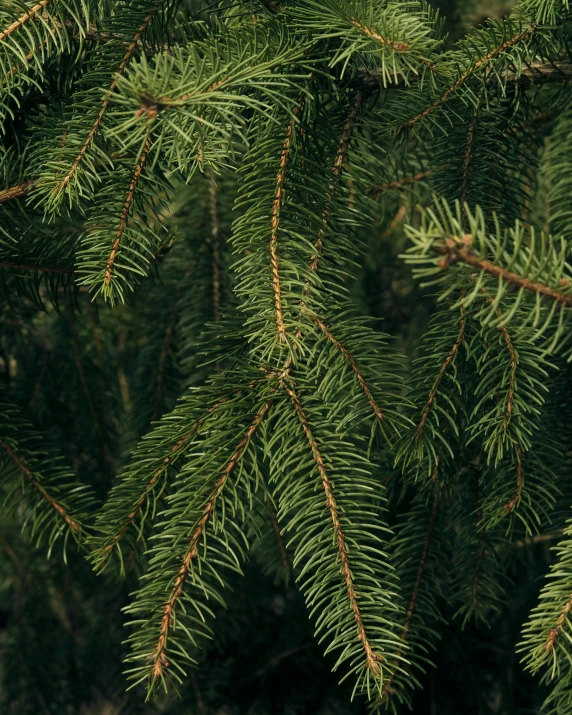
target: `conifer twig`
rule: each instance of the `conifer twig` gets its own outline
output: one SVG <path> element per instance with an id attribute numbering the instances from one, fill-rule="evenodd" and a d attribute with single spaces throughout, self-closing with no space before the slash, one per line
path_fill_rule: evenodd
<path id="1" fill-rule="evenodd" d="M 166 0 L 159 0 L 144 19 L 134 36 L 128 47 L 109 88 L 106 94 L 99 112 L 90 130 L 86 139 L 67 174 L 54 188 L 54 192 L 59 194 L 63 191 L 71 180 L 93 141 L 99 129 L 118 82 L 125 69 L 129 63 L 142 35 L 145 31 L 155 15 Z"/>
<path id="2" fill-rule="evenodd" d="M 357 19 L 352 19 L 352 24 L 367 35 L 367 37 L 376 41 L 383 45 L 392 49 L 398 52 L 408 51 L 409 47 L 407 43 L 402 41 L 395 41 L 384 37 L 374 30 L 369 28 Z"/>
<path id="3" fill-rule="evenodd" d="M 39 0 L 41 1 L 25 12 L 16 20 L 4 30 L 0 34 L 0 42 L 2 42 L 14 32 L 16 31 L 29 20 L 32 19 L 49 4 L 50 0 Z"/>
<path id="4" fill-rule="evenodd" d="M 382 409 L 377 404 L 360 370 L 354 357 L 335 336 L 328 327 L 319 317 L 312 315 L 311 318 L 329 340 L 343 356 L 349 364 L 361 388 L 365 395 L 370 406 L 378 420 L 382 422 L 384 418 Z"/>
<path id="5" fill-rule="evenodd" d="M 449 367 L 454 359 L 464 340 L 466 323 L 462 305 L 460 306 L 461 316 L 458 335 L 454 344 L 441 366 L 433 387 L 422 413 L 421 418 L 416 430 L 414 440 L 418 442 L 424 431 L 430 411 L 434 403 L 441 383 Z"/>
<path id="6" fill-rule="evenodd" d="M 353 102 L 339 138 L 336 155 L 332 172 L 334 179 L 329 183 L 326 198 L 326 207 L 322 215 L 323 222 L 314 245 L 315 252 L 310 259 L 309 267 L 311 271 L 316 271 L 318 267 L 318 261 L 323 251 L 324 239 L 332 203 L 337 185 L 337 181 L 341 174 L 347 155 L 356 120 L 364 98 L 364 93 L 358 90 L 355 94 Z M 305 291 L 310 288 L 306 281 Z"/>
<path id="7" fill-rule="evenodd" d="M 432 104 L 417 115 L 400 125 L 399 130 L 401 133 L 430 114 L 438 107 L 449 99 L 454 93 L 472 74 L 489 61 L 520 41 L 528 38 L 537 27 L 531 24 L 525 30 L 518 33 L 504 42 L 502 44 L 471 64 L 445 92 Z"/>
<path id="8" fill-rule="evenodd" d="M 74 533 L 78 533 L 81 529 L 80 524 L 70 516 L 65 508 L 49 493 L 24 462 L 15 452 L 7 442 L 0 440 L 0 445 L 21 472 L 28 478 L 30 482 L 39 493 L 58 514 L 70 528 Z"/>
<path id="9" fill-rule="evenodd" d="M 356 637 L 361 643 L 364 650 L 368 669 L 377 678 L 381 672 L 380 663 L 384 660 L 383 656 L 374 651 L 366 631 L 354 583 L 347 546 L 340 518 L 340 513 L 335 499 L 332 483 L 325 467 L 324 460 L 310 427 L 307 417 L 303 409 L 299 398 L 291 382 L 284 381 L 284 386 L 291 399 L 312 453 L 320 478 L 334 532 L 335 541 L 340 560 L 341 574 L 343 578 L 347 596 L 354 618 L 357 629 Z"/>
<path id="10" fill-rule="evenodd" d="M 444 270 L 458 261 L 463 262 L 496 277 L 500 277 L 508 283 L 542 295 L 567 307 L 572 306 L 572 296 L 558 291 L 544 284 L 529 279 L 494 263 L 487 259 L 478 257 L 468 248 L 472 242 L 473 238 L 470 234 L 466 234 L 460 240 L 456 237 L 446 239 L 442 252 L 446 255 L 439 265 Z"/>
<path id="11" fill-rule="evenodd" d="M 18 185 L 0 191 L 0 203 L 2 203 L 18 198 L 22 197 L 27 195 L 29 189 L 35 182 L 35 180 L 29 180 Z"/>
<path id="12" fill-rule="evenodd" d="M 413 589 L 409 601 L 401 637 L 403 644 L 400 655 L 402 655 L 414 616 L 419 594 L 426 569 L 427 561 L 432 540 L 435 521 L 439 511 L 439 502 L 436 501 L 432 511 L 427 529 Z M 383 687 L 380 698 L 389 697 L 393 692 L 391 686 L 397 673 L 398 660 L 396 659 L 393 664 L 391 671 Z"/>
<path id="13" fill-rule="evenodd" d="M 217 480 L 211 493 L 203 508 L 201 517 L 195 527 L 188 546 L 172 588 L 163 607 L 163 614 L 160 625 L 160 631 L 158 643 L 152 657 L 152 676 L 154 680 L 161 678 L 165 670 L 169 665 L 166 655 L 168 637 L 172 626 L 177 603 L 181 596 L 193 561 L 198 553 L 198 546 L 208 522 L 215 508 L 217 500 L 224 488 L 228 479 L 239 461 L 260 423 L 271 408 L 271 401 L 267 401 L 257 413 L 248 429 L 236 448 L 230 460 Z"/>
<path id="14" fill-rule="evenodd" d="M 284 184 L 287 164 L 289 159 L 294 127 L 293 118 L 288 125 L 285 138 L 283 144 L 278 173 L 276 180 L 276 186 L 272 204 L 271 223 L 271 233 L 269 247 L 271 260 L 272 280 L 277 328 L 280 342 L 285 342 L 286 330 L 284 321 L 281 290 L 281 280 L 279 267 L 278 244 L 278 237 L 280 225 L 280 214 L 284 197 Z M 300 111 L 304 98 L 304 96 L 293 112 Z"/>
<path id="15" fill-rule="evenodd" d="M 151 147 L 152 138 L 149 132 L 147 139 L 131 181 L 130 186 L 124 204 L 120 220 L 111 252 L 108 258 L 105 273 L 105 284 L 109 286 L 112 281 L 115 261 L 119 252 L 121 242 L 127 223 L 128 218 L 140 178 Z"/>

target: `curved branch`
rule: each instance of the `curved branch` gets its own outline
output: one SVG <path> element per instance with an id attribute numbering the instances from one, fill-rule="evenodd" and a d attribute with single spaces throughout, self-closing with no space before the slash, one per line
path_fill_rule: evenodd
<path id="1" fill-rule="evenodd" d="M 442 364 L 435 382 L 423 411 L 421 418 L 416 430 L 414 439 L 417 443 L 422 436 L 431 409 L 434 403 L 441 383 L 445 375 L 455 356 L 462 344 L 464 339 L 466 322 L 462 305 L 461 306 L 461 318 L 459 326 L 459 332 L 456 340 L 448 355 Z"/>
<path id="2" fill-rule="evenodd" d="M 410 630 L 414 615 L 421 586 L 425 572 L 428 556 L 433 534 L 434 525 L 439 509 L 439 503 L 435 502 L 430 518 L 419 564 L 417 572 L 416 579 L 410 598 L 406 614 L 406 618 L 401 635 L 401 639 L 405 645 L 406 640 Z M 393 693 L 391 686 L 397 672 L 398 661 L 396 659 L 393 664 L 392 669 L 382 690 L 381 695 L 381 700 Z M 399 655 L 403 655 L 404 648 L 403 646 Z"/>
<path id="3" fill-rule="evenodd" d="M 119 252 L 121 241 L 126 227 L 129 214 L 134 198 L 137 186 L 150 150 L 151 144 L 151 135 L 149 134 L 137 166 L 133 175 L 129 189 L 123 208 L 120 221 L 110 255 L 107 262 L 105 274 L 105 284 L 109 286 L 113 278 L 113 274 L 115 261 Z"/>
<path id="4" fill-rule="evenodd" d="M 382 410 L 377 404 L 360 370 L 354 357 L 340 342 L 331 331 L 325 323 L 316 316 L 312 314 L 311 318 L 329 340 L 343 356 L 350 365 L 353 372 L 366 397 L 369 404 L 378 420 L 382 422 L 384 418 Z"/>

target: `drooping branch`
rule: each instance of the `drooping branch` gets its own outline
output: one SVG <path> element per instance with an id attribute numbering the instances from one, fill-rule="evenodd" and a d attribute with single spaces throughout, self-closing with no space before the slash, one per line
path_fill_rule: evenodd
<path id="1" fill-rule="evenodd" d="M 326 470 L 322 454 L 311 430 L 309 423 L 298 396 L 291 382 L 284 382 L 284 386 L 291 399 L 312 453 L 324 492 L 327 507 L 333 527 L 335 542 L 341 564 L 341 573 L 344 583 L 347 596 L 357 629 L 357 638 L 361 643 L 365 654 L 367 666 L 370 672 L 376 677 L 380 676 L 381 670 L 379 663 L 383 661 L 383 656 L 377 653 L 373 649 L 366 630 L 353 577 L 346 540 L 340 519 L 340 512 L 335 499 L 332 482 Z"/>
<path id="2" fill-rule="evenodd" d="M 313 271 L 317 271 L 319 259 L 323 251 L 324 241 L 328 221 L 332 207 L 331 205 L 333 200 L 338 180 L 341 174 L 347 155 L 352 135 L 359 111 L 364 99 L 364 92 L 357 91 L 352 104 L 338 141 L 338 145 L 332 173 L 333 173 L 333 180 L 329 183 L 326 198 L 326 207 L 322 215 L 323 222 L 314 245 L 314 253 L 310 259 L 309 268 Z M 306 284 L 305 290 L 306 294 L 310 286 Z"/>
<path id="3" fill-rule="evenodd" d="M 516 449 L 517 456 L 516 473 L 516 485 L 515 492 L 511 500 L 504 505 L 503 510 L 505 514 L 510 514 L 518 505 L 520 501 L 523 487 L 523 478 L 524 474 L 523 463 L 523 458 L 521 445 L 517 442 Z"/>
<path id="4" fill-rule="evenodd" d="M 193 562 L 198 553 L 198 547 L 207 524 L 216 506 L 217 501 L 234 469 L 239 461 L 261 422 L 271 408 L 272 401 L 268 401 L 258 412 L 241 440 L 237 446 L 230 460 L 217 480 L 211 493 L 202 510 L 202 514 L 194 529 L 187 549 L 175 580 L 166 602 L 163 607 L 163 614 L 160 625 L 158 643 L 152 657 L 152 679 L 160 679 L 169 665 L 166 655 L 168 637 L 172 627 L 178 601 L 183 594 L 184 586 Z"/>
<path id="5" fill-rule="evenodd" d="M 153 489 L 164 472 L 181 452 L 206 421 L 209 415 L 213 413 L 218 407 L 226 402 L 225 397 L 210 407 L 206 415 L 193 423 L 186 434 L 177 441 L 171 448 L 168 454 L 162 461 L 160 466 L 156 469 L 144 490 L 121 525 L 102 550 L 105 555 L 109 554 L 114 547 L 119 542 L 142 509 Z"/>
<path id="6" fill-rule="evenodd" d="M 484 258 L 479 258 L 468 247 L 472 244 L 473 237 L 467 233 L 461 240 L 457 238 L 446 238 L 443 250 L 444 258 L 439 265 L 443 270 L 447 269 L 450 265 L 460 261 L 496 277 L 504 279 L 508 283 L 535 293 L 538 293 L 567 307 L 572 306 L 572 296 L 558 291 L 540 282 L 534 281 L 502 267 Z"/>
<path id="7" fill-rule="evenodd" d="M 286 330 L 284 321 L 281 290 L 281 279 L 279 267 L 278 244 L 278 238 L 280 227 L 280 214 L 284 197 L 284 185 L 287 165 L 290 154 L 294 128 L 294 120 L 291 120 L 288 125 L 282 149 L 274 196 L 272 204 L 271 221 L 271 231 L 269 247 L 271 260 L 272 280 L 277 328 L 280 342 L 285 342 Z M 300 104 L 296 108 L 299 112 Z"/>
<path id="8" fill-rule="evenodd" d="M 548 632 L 545 644 L 545 651 L 551 651 L 556 647 L 559 637 L 564 626 L 568 620 L 570 612 L 572 608 L 572 593 L 562 609 L 554 626 Z"/>
<path id="9" fill-rule="evenodd" d="M 75 533 L 80 532 L 81 528 L 80 524 L 71 517 L 66 510 L 45 488 L 22 459 L 18 456 L 7 442 L 0 440 L 0 445 L 17 467 L 27 478 L 36 490 L 57 513 L 70 528 Z"/>

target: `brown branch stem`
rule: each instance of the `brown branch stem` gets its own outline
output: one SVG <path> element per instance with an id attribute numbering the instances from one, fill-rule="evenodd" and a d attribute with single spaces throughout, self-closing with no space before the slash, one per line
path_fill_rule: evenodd
<path id="1" fill-rule="evenodd" d="M 134 36 L 128 47 L 111 84 L 106 94 L 99 112 L 91 128 L 85 141 L 71 167 L 65 176 L 56 186 L 54 190 L 57 193 L 61 193 L 71 180 L 93 141 L 95 136 L 98 131 L 118 82 L 126 67 L 130 61 L 142 35 L 153 18 L 165 0 L 159 0 L 144 19 Z"/>
<path id="2" fill-rule="evenodd" d="M 163 615 L 160 623 L 158 644 L 153 655 L 152 675 L 154 679 L 160 678 L 165 670 L 169 665 L 166 655 L 168 636 L 172 627 L 176 606 L 183 592 L 185 583 L 193 561 L 198 553 L 198 546 L 208 522 L 215 508 L 216 503 L 226 484 L 232 472 L 239 461 L 260 423 L 272 406 L 269 400 L 257 413 L 248 429 L 236 448 L 230 460 L 217 480 L 211 493 L 202 510 L 202 516 L 198 521 L 192 533 L 189 545 L 183 559 L 173 586 L 163 607 Z"/>
<path id="3" fill-rule="evenodd" d="M 398 128 L 401 133 L 430 114 L 443 103 L 447 101 L 450 97 L 472 74 L 489 61 L 519 42 L 530 37 L 535 28 L 535 25 L 531 25 L 523 31 L 521 31 L 473 63 L 457 79 L 435 102 L 414 117 L 406 121 Z"/>
<path id="4" fill-rule="evenodd" d="M 572 296 L 558 291 L 542 283 L 533 281 L 514 272 L 506 269 L 484 258 L 480 258 L 467 247 L 472 241 L 472 236 L 468 234 L 463 237 L 462 241 L 455 237 L 446 239 L 443 251 L 445 256 L 440 265 L 444 270 L 454 263 L 460 261 L 496 277 L 503 278 L 506 282 L 533 292 L 538 293 L 567 307 L 572 306 Z"/>
<path id="5" fill-rule="evenodd" d="M 377 404 L 360 370 L 354 357 L 335 336 L 324 322 L 316 316 L 312 314 L 311 318 L 329 340 L 343 356 L 349 364 L 361 388 L 365 395 L 370 406 L 378 420 L 382 422 L 384 418 L 382 409 Z"/>
<path id="6" fill-rule="evenodd" d="M 418 568 L 415 583 L 410 597 L 403 629 L 401 635 L 401 640 L 405 643 L 410 630 L 414 615 L 419 593 L 425 572 L 435 522 L 439 509 L 439 503 L 435 502 L 429 521 Z M 392 690 L 391 686 L 397 673 L 398 660 L 393 663 L 392 669 L 382 690 L 381 695 L 381 699 L 392 694 Z M 399 655 L 403 654 L 404 649 L 403 646 Z"/>
<path id="7" fill-rule="evenodd" d="M 368 669 L 376 677 L 380 676 L 381 669 L 379 664 L 384 658 L 374 651 L 367 634 L 358 600 L 349 558 L 347 545 L 340 518 L 340 513 L 334 495 L 332 482 L 326 470 L 323 458 L 297 394 L 292 384 L 284 381 L 284 386 L 291 399 L 312 453 L 321 482 L 334 532 L 335 541 L 339 556 L 341 573 L 344 583 L 349 604 L 353 614 L 357 630 L 356 637 L 361 643 L 364 650 Z"/>
<path id="8" fill-rule="evenodd" d="M 126 227 L 129 214 L 134 198 L 137 186 L 139 181 L 146 161 L 148 156 L 152 141 L 151 134 L 149 133 L 143 150 L 132 178 L 130 186 L 124 204 L 120 220 L 113 245 L 107 262 L 105 274 L 105 284 L 109 285 L 113 279 L 115 261 L 119 252 L 122 238 Z"/>
<path id="9" fill-rule="evenodd" d="M 431 409 L 435 401 L 439 388 L 448 368 L 454 359 L 464 340 L 466 322 L 465 321 L 464 312 L 461 305 L 461 318 L 459 326 L 459 331 L 456 340 L 449 353 L 442 364 L 433 387 L 431 391 L 427 402 L 423 410 L 421 418 L 415 433 L 415 441 L 418 442 L 422 435 Z"/>
<path id="10" fill-rule="evenodd" d="M 78 533 L 81 529 L 80 524 L 71 517 L 63 506 L 52 496 L 49 493 L 24 462 L 18 456 L 7 442 L 0 440 L 0 445 L 19 469 L 29 480 L 34 487 L 70 528 L 74 533 Z"/>
<path id="11" fill-rule="evenodd" d="M 50 0 L 41 0 L 41 1 L 25 12 L 16 20 L 0 33 L 0 43 L 2 42 L 14 32 L 16 31 L 29 20 L 33 18 L 47 6 Z"/>

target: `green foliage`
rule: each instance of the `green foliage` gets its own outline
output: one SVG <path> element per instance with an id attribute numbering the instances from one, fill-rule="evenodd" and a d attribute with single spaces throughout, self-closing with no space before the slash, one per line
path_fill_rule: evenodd
<path id="1" fill-rule="evenodd" d="M 492 712 L 537 712 L 566 715 L 572 708 L 570 402 L 572 278 L 569 262 L 572 23 L 567 0 L 524 0 L 470 28 L 482 5 L 392 0 L 66 1 L 10 2 L 0 9 L 0 462 L 4 505 L 0 525 L 0 705 L 8 714 L 118 712 L 260 713 L 467 712 Z M 481 662 L 485 647 L 506 661 L 494 672 Z M 120 612 L 127 614 L 127 641 L 119 635 Z M 516 651 L 528 672 L 541 677 L 540 686 L 518 667 Z M 82 549 L 54 550 L 72 538 Z"/>

